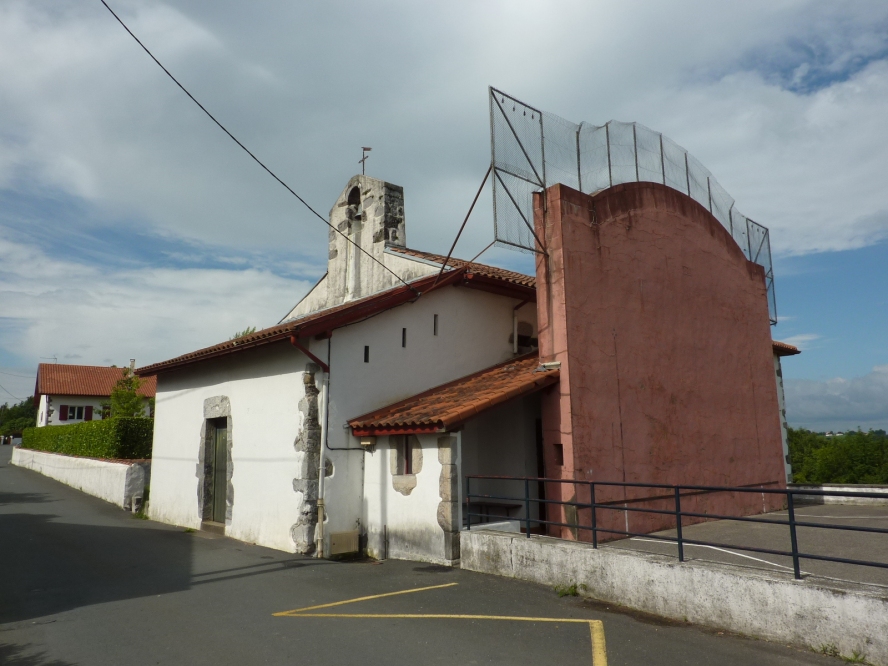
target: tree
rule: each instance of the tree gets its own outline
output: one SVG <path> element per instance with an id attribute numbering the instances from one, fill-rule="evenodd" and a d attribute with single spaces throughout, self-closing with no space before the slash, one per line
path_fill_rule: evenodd
<path id="1" fill-rule="evenodd" d="M 111 392 L 110 401 L 110 417 L 131 417 L 144 416 L 144 398 L 136 394 L 141 384 L 141 380 L 136 376 L 131 368 L 122 368 L 122 378 L 117 381 Z"/>
<path id="2" fill-rule="evenodd" d="M 36 426 L 37 409 L 34 403 L 34 398 L 31 396 L 21 402 L 10 407 L 8 404 L 0 405 L 0 435 L 9 435 L 15 433 L 20 433 L 24 428 Z"/>
<path id="3" fill-rule="evenodd" d="M 243 331 L 237 332 L 228 340 L 235 340 L 239 338 L 244 337 L 253 333 L 257 330 L 255 326 L 251 327 L 246 327 Z"/>
<path id="4" fill-rule="evenodd" d="M 842 436 L 826 437 L 807 430 L 789 428 L 788 438 L 794 481 L 803 484 L 841 483 L 856 484 L 888 484 L 888 439 L 883 431 L 850 431 Z"/>

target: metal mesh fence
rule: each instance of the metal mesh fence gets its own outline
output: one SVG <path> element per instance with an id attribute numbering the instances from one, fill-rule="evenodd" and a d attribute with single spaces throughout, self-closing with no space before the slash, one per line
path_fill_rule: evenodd
<path id="1" fill-rule="evenodd" d="M 578 125 L 552 114 L 532 107 L 501 91 L 490 87 L 490 112 L 495 236 L 497 243 L 520 251 L 537 252 L 543 249 L 533 230 L 533 194 L 557 182 L 590 194 L 625 182 L 656 182 L 685 193 L 709 210 L 729 232 L 749 260 L 764 266 L 770 318 L 776 324 L 776 307 L 773 270 L 768 229 L 738 212 L 733 199 L 702 164 L 672 140 L 638 123 L 609 122 L 600 127 L 583 122 Z"/>

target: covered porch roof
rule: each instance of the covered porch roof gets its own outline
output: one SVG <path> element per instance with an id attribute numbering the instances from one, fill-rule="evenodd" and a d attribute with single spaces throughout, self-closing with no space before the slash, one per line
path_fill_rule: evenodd
<path id="1" fill-rule="evenodd" d="M 390 405 L 353 419 L 348 422 L 355 436 L 361 437 L 383 435 L 415 434 L 456 431 L 466 421 L 500 404 L 557 383 L 559 376 L 559 368 L 541 366 L 536 351 L 431 389 Z"/>

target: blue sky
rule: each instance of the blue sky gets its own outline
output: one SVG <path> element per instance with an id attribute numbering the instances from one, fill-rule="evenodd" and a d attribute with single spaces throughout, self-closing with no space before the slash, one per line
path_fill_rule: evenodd
<path id="1" fill-rule="evenodd" d="M 745 213 L 770 229 L 780 318 L 774 337 L 799 344 L 805 353 L 784 361 L 789 421 L 814 427 L 888 426 L 888 270 L 884 267 L 888 238 L 888 126 L 888 6 L 883 2 L 752 1 L 743 3 L 556 2 L 542 15 L 533 2 L 321 4 L 219 1 L 212 9 L 193 1 L 119 0 L 111 4 L 196 96 L 324 215 L 358 165 L 361 145 L 374 146 L 367 173 L 405 186 L 408 245 L 445 252 L 490 160 L 485 87 L 493 85 L 572 121 L 637 120 L 677 141 L 709 168 Z M 46 357 L 84 364 L 149 363 L 220 341 L 246 326 L 275 324 L 323 272 L 327 229 L 238 151 L 148 59 L 97 1 L 11 0 L 0 5 L 0 252 L 0 395 L 30 393 L 36 364 Z M 484 194 L 457 253 L 472 256 L 492 239 L 490 197 Z M 528 257 L 497 249 L 484 256 L 491 263 L 529 271 Z"/>

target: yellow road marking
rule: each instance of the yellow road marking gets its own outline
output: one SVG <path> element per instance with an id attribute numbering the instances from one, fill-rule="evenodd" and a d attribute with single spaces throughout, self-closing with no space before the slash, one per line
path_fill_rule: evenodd
<path id="1" fill-rule="evenodd" d="M 373 614 L 319 613 L 299 613 L 290 616 L 294 617 L 354 618 L 404 619 L 463 619 L 486 620 L 519 621 L 558 623 L 576 623 L 587 624 L 591 620 L 572 618 L 555 618 L 512 616 L 500 616 L 457 614 Z"/>
<path id="2" fill-rule="evenodd" d="M 602 621 L 589 621 L 592 646 L 592 658 L 593 666 L 607 666 L 607 660 L 605 635 Z"/>
<path id="3" fill-rule="evenodd" d="M 348 600 L 306 607 L 282 612 L 274 613 L 273 616 L 287 616 L 305 611 L 321 609 L 363 601 L 393 596 L 436 589 L 446 588 L 458 585 L 458 583 L 449 583 L 440 585 L 411 589 L 356 598 Z"/>
<path id="4" fill-rule="evenodd" d="M 306 611 L 315 610 L 386 597 L 455 586 L 457 583 L 445 584 L 368 596 L 347 600 L 276 613 L 272 616 L 357 619 L 449 619 L 510 621 L 575 624 L 588 624 L 590 629 L 593 666 L 607 666 L 607 660 L 604 628 L 602 621 L 573 618 L 563 618 L 453 614 L 381 614 L 311 613 Z"/>

